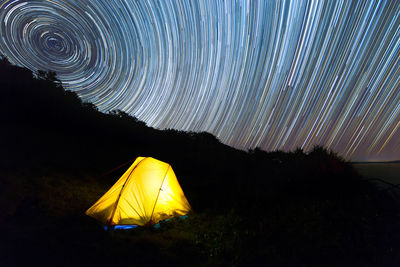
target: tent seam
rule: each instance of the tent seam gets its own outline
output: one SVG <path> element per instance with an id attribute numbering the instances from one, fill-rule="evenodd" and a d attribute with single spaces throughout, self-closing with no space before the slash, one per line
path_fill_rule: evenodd
<path id="1" fill-rule="evenodd" d="M 111 226 L 111 223 L 112 221 L 119 203 L 120 199 L 121 196 L 125 186 L 130 179 L 133 172 L 139 165 L 141 163 L 146 159 L 149 157 L 146 157 L 140 161 L 132 170 L 128 176 L 128 177 L 124 183 L 122 187 L 119 195 L 115 205 L 113 209 L 113 211 L 108 223 L 109 226 Z"/>
<path id="2" fill-rule="evenodd" d="M 168 163 L 168 167 L 166 171 L 161 184 L 158 191 L 157 197 L 154 204 L 151 216 L 150 217 L 149 223 L 150 221 L 151 223 L 152 218 L 155 208 L 156 205 L 160 194 L 161 190 L 162 187 L 164 182 L 169 170 L 170 166 Z"/>

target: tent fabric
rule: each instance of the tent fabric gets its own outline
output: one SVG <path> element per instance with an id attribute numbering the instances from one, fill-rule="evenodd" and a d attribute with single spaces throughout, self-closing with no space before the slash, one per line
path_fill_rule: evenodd
<path id="1" fill-rule="evenodd" d="M 138 157 L 134 162 L 115 184 L 91 207 L 86 212 L 86 214 L 109 226 L 120 225 L 151 225 L 168 218 L 185 215 L 191 211 L 191 207 L 187 200 L 171 167 L 168 163 L 163 162 L 150 157 Z"/>

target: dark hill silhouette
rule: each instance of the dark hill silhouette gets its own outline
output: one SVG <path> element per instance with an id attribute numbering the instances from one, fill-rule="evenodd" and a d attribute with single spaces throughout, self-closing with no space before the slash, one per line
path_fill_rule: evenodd
<path id="1" fill-rule="evenodd" d="M 47 170 L 54 168 L 70 172 L 77 171 L 89 171 L 99 175 L 123 162 L 141 155 L 152 156 L 170 163 L 178 173 L 181 182 L 185 185 L 187 177 L 197 177 L 186 184 L 196 188 L 192 190 L 206 190 L 207 194 L 218 197 L 222 188 L 224 198 L 216 201 L 212 197 L 210 203 L 199 199 L 195 206 L 202 208 L 218 205 L 227 206 L 224 201 L 236 203 L 242 192 L 252 191 L 252 196 L 257 197 L 256 189 L 260 189 L 259 194 L 264 194 L 266 185 L 285 182 L 303 184 L 304 180 L 325 175 L 323 182 L 340 173 L 339 177 L 352 178 L 351 168 L 342 159 L 318 146 L 306 156 L 300 149 L 293 153 L 286 153 L 279 151 L 271 153 L 256 149 L 248 153 L 234 149 L 221 143 L 212 135 L 205 132 L 201 133 L 185 132 L 170 129 L 162 131 L 147 127 L 145 123 L 119 110 L 113 111 L 108 114 L 100 113 L 92 103 L 83 103 L 75 93 L 63 89 L 55 73 L 39 71 L 35 76 L 29 70 L 12 66 L 5 59 L 0 63 L 1 81 L 6 81 L 5 90 L 1 90 L 0 104 L 6 112 L 0 119 L 6 130 L 2 138 L 7 156 L 1 161 L 4 166 L 9 168 L 22 166 Z"/>
<path id="2" fill-rule="evenodd" d="M 75 93 L 64 90 L 55 73 L 41 71 L 33 75 L 29 70 L 12 65 L 4 58 L 0 63 L 0 102 L 2 109 L 0 116 L 0 139 L 2 151 L 0 163 L 0 205 L 1 209 L 0 226 L 0 265 L 97 265 L 150 265 L 154 264 L 193 265 L 255 265 L 261 263 L 280 266 L 341 265 L 363 266 L 392 265 L 399 262 L 400 237 L 398 229 L 399 209 L 396 198 L 359 177 L 348 163 L 331 151 L 319 146 L 306 154 L 301 149 L 291 152 L 266 152 L 257 148 L 247 152 L 234 149 L 221 143 L 212 134 L 155 129 L 119 110 L 101 114 L 92 103 L 83 103 Z M 96 223 L 82 213 L 112 185 L 129 164 L 112 174 L 102 175 L 117 166 L 138 156 L 151 156 L 171 164 L 188 199 L 196 212 L 185 222 L 164 223 L 161 232 L 146 229 L 109 235 L 101 230 Z M 18 257 L 22 250 L 25 258 Z"/>

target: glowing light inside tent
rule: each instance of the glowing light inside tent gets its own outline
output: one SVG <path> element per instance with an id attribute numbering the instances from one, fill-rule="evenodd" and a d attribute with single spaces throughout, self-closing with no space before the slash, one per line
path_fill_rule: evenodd
<path id="1" fill-rule="evenodd" d="M 148 225 L 153 225 L 162 220 L 185 215 L 191 211 L 191 207 L 184 194 L 173 171 L 171 166 L 167 163 L 148 157 L 138 157 L 128 170 L 122 176 L 94 205 L 86 211 L 86 214 L 98 220 L 107 226 L 128 225 L 137 225 L 141 226 Z"/>

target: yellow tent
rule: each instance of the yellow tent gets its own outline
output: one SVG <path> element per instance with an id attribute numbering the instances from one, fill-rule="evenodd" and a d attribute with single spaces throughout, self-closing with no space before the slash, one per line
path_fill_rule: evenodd
<path id="1" fill-rule="evenodd" d="M 123 225 L 151 225 L 168 218 L 185 215 L 190 212 L 191 208 L 170 165 L 150 157 L 138 157 L 130 167 L 114 185 L 91 207 L 85 213 L 108 226 Z"/>

